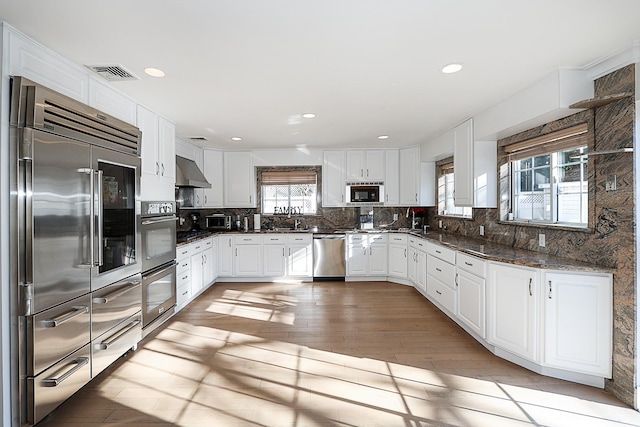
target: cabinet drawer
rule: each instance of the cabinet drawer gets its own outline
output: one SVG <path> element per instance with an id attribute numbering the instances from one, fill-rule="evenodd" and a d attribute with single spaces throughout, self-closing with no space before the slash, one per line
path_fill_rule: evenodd
<path id="1" fill-rule="evenodd" d="M 437 302 L 448 311 L 451 316 L 455 312 L 456 300 L 456 292 L 452 289 L 437 279 L 431 276 L 427 276 L 427 293 L 433 300 Z"/>
<path id="2" fill-rule="evenodd" d="M 27 405 L 29 409 L 28 418 L 29 422 L 34 424 L 38 422 L 91 380 L 91 367 L 90 360 L 91 354 L 89 342 L 86 345 L 40 374 L 36 377 L 27 378 L 27 383 L 29 390 L 27 394 L 29 400 L 34 399 Z"/>
<path id="3" fill-rule="evenodd" d="M 363 234 L 347 234 L 347 242 L 349 245 L 354 244 L 358 244 L 358 245 L 362 243 L 366 240 L 366 236 Z"/>
<path id="4" fill-rule="evenodd" d="M 388 240 L 388 238 L 386 234 L 371 234 L 368 236 L 368 240 L 370 244 L 387 244 Z"/>
<path id="5" fill-rule="evenodd" d="M 457 267 L 482 278 L 486 278 L 486 261 L 480 259 L 476 257 L 468 255 L 464 253 L 458 252 L 456 259 L 456 263 Z"/>
<path id="6" fill-rule="evenodd" d="M 420 238 L 414 237 L 410 237 L 408 238 L 409 246 L 422 251 L 426 252 L 427 250 L 428 245 L 426 240 Z"/>
<path id="7" fill-rule="evenodd" d="M 389 244 L 406 244 L 408 239 L 407 240 L 407 235 L 403 234 L 395 233 L 393 233 L 389 235 Z"/>
<path id="8" fill-rule="evenodd" d="M 177 287 L 176 296 L 176 303 L 177 307 L 180 307 L 190 300 L 191 296 L 191 287 L 189 282 L 187 282 Z"/>
<path id="9" fill-rule="evenodd" d="M 439 280 L 448 286 L 452 289 L 456 288 L 455 287 L 455 269 L 454 265 L 448 263 L 429 254 L 427 257 L 427 273 L 432 276 Z"/>
<path id="10" fill-rule="evenodd" d="M 96 338 L 118 324 L 137 313 L 140 312 L 142 304 L 142 293 L 141 276 L 137 275 L 128 280 L 116 283 L 92 293 L 91 337 Z"/>
<path id="11" fill-rule="evenodd" d="M 179 262 L 184 259 L 188 259 L 190 257 L 191 253 L 191 245 L 187 244 L 177 247 L 176 253 L 176 257 L 178 261 Z"/>
<path id="12" fill-rule="evenodd" d="M 284 235 L 280 234 L 267 234 L 263 236 L 263 242 L 265 245 L 272 244 L 285 244 L 287 239 Z"/>
<path id="13" fill-rule="evenodd" d="M 190 258 L 184 258 L 186 259 L 179 260 L 177 265 L 176 268 L 176 273 L 179 275 L 184 272 L 186 272 L 190 271 L 190 267 L 191 263 L 190 262 Z"/>
<path id="14" fill-rule="evenodd" d="M 287 242 L 290 244 L 311 244 L 312 242 L 312 235 L 310 234 L 291 234 L 287 235 Z"/>
<path id="15" fill-rule="evenodd" d="M 182 286 L 186 284 L 190 284 L 191 280 L 191 273 L 190 269 L 182 271 L 180 274 L 177 274 L 176 281 L 176 287 L 178 287 Z"/>
<path id="16" fill-rule="evenodd" d="M 427 246 L 427 253 L 428 253 L 435 257 L 445 261 L 451 264 L 456 264 L 456 251 L 439 245 L 434 243 L 429 242 Z"/>
<path id="17" fill-rule="evenodd" d="M 91 348 L 92 356 L 92 377 L 96 376 L 131 348 L 135 346 L 142 338 L 142 328 L 141 315 L 139 314 L 128 319 L 121 324 L 113 328 L 97 339 L 93 340 Z"/>
<path id="18" fill-rule="evenodd" d="M 263 238 L 262 240 L 262 236 L 254 235 L 235 235 L 234 238 L 234 244 L 236 245 L 253 244 L 262 244 Z"/>
<path id="19" fill-rule="evenodd" d="M 27 340 L 33 347 L 33 358 L 32 363 L 27 363 L 27 375 L 36 375 L 51 365 L 90 342 L 91 315 L 90 317 L 91 302 L 90 293 L 42 312 L 36 315 L 26 317 L 27 325 Z"/>

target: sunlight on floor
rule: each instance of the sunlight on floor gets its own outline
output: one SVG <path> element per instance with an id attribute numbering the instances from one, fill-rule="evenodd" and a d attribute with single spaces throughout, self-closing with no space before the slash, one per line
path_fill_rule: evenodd
<path id="1" fill-rule="evenodd" d="M 174 321 L 102 382 L 101 394 L 135 410 L 180 426 L 196 425 L 237 426 L 244 425 L 275 426 L 419 426 L 445 423 L 458 426 L 507 426 L 530 425 L 566 426 L 636 426 L 640 424 L 640 414 L 628 408 L 609 405 L 527 388 L 436 372 L 395 363 L 344 355 L 279 341 L 272 341 L 252 335 Z M 228 292 L 221 298 L 240 302 L 295 304 L 295 301 L 266 300 L 258 294 Z M 209 309 L 220 310 L 227 306 L 218 299 Z M 167 383 L 166 372 L 171 372 L 171 380 Z M 259 316 L 274 317 L 254 310 Z"/>
<path id="2" fill-rule="evenodd" d="M 231 290 L 226 290 L 222 297 L 215 300 L 205 311 L 225 315 L 232 315 L 254 320 L 282 323 L 289 325 L 293 325 L 295 320 L 295 314 L 283 310 L 295 305 L 297 301 L 292 297 L 284 295 L 278 295 L 267 297 L 263 294 L 252 292 L 247 292 Z"/>

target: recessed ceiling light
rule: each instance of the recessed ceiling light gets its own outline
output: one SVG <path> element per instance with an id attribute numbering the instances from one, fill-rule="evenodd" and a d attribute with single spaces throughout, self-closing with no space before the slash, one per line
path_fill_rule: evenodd
<path id="1" fill-rule="evenodd" d="M 151 67 L 149 67 L 144 69 L 145 73 L 153 77 L 164 77 L 166 73 L 159 69 Z"/>
<path id="2" fill-rule="evenodd" d="M 380 135 L 376 137 L 378 138 L 376 139 L 383 140 L 387 139 L 390 137 L 387 135 Z"/>
<path id="3" fill-rule="evenodd" d="M 231 137 L 231 140 L 234 141 L 242 141 L 242 138 L 240 137 L 234 136 L 236 137 Z"/>
<path id="4" fill-rule="evenodd" d="M 314 113 L 304 113 L 303 112 L 302 117 L 307 119 L 311 119 L 316 117 L 316 114 Z"/>
<path id="5" fill-rule="evenodd" d="M 456 73 L 462 69 L 462 64 L 458 63 L 452 63 L 447 65 L 442 68 L 442 72 L 446 74 Z"/>

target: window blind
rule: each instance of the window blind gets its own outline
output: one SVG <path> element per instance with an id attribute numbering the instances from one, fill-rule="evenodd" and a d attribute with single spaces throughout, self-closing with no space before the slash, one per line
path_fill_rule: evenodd
<path id="1" fill-rule="evenodd" d="M 584 123 L 579 125 L 541 136 L 505 146 L 505 151 L 509 156 L 509 161 L 515 161 L 546 154 L 587 146 L 589 141 L 588 124 Z"/>
<path id="2" fill-rule="evenodd" d="M 315 172 L 292 171 L 290 172 L 263 172 L 261 178 L 262 180 L 261 185 L 285 185 L 308 184 L 317 184 L 317 176 Z"/>

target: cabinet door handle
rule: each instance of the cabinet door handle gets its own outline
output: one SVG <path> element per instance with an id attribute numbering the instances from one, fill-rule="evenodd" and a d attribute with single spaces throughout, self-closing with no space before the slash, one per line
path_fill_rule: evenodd
<path id="1" fill-rule="evenodd" d="M 459 285 L 458 280 L 458 273 L 456 273 L 455 280 L 456 287 L 460 286 Z"/>
<path id="2" fill-rule="evenodd" d="M 163 162 L 161 165 L 162 172 L 161 173 L 162 176 L 166 175 L 165 174 L 165 167 Z"/>
<path id="3" fill-rule="evenodd" d="M 404 249 L 404 256 L 406 259 L 407 255 L 407 251 L 408 250 Z"/>
<path id="4" fill-rule="evenodd" d="M 438 295 L 442 295 L 442 293 L 438 290 L 436 290 L 436 292 Z"/>
<path id="5" fill-rule="evenodd" d="M 204 198 L 204 203 L 207 204 L 208 198 L 207 200 L 207 195 L 205 195 Z"/>
<path id="6" fill-rule="evenodd" d="M 156 162 L 156 175 L 159 175 L 160 170 L 160 166 L 158 162 Z"/>
<path id="7" fill-rule="evenodd" d="M 251 205 L 252 201 L 252 195 L 249 195 L 249 202 Z"/>
<path id="8" fill-rule="evenodd" d="M 442 272 L 442 270 L 436 267 L 435 270 L 439 272 Z"/>
<path id="9" fill-rule="evenodd" d="M 285 248 L 282 249 L 283 254 L 283 258 L 285 255 Z"/>
<path id="10" fill-rule="evenodd" d="M 465 261 L 465 265 L 469 266 L 473 266 L 473 264 Z"/>
<path id="11" fill-rule="evenodd" d="M 415 193 L 415 200 L 417 203 L 418 199 L 418 195 L 419 194 Z"/>
<path id="12" fill-rule="evenodd" d="M 229 247 L 231 247 L 231 240 L 229 237 L 228 242 Z"/>
<path id="13" fill-rule="evenodd" d="M 551 299 L 552 299 L 552 284 L 551 280 L 548 281 L 549 285 L 549 291 L 548 298 Z"/>
<path id="14" fill-rule="evenodd" d="M 361 169 L 361 177 L 363 177 L 364 176 L 363 169 Z"/>
<path id="15" fill-rule="evenodd" d="M 532 278 L 530 278 L 528 286 L 529 291 L 529 295 L 532 296 L 533 296 L 532 291 Z"/>
<path id="16" fill-rule="evenodd" d="M 237 257 L 238 256 L 237 249 L 236 247 L 235 249 L 235 256 Z"/>

